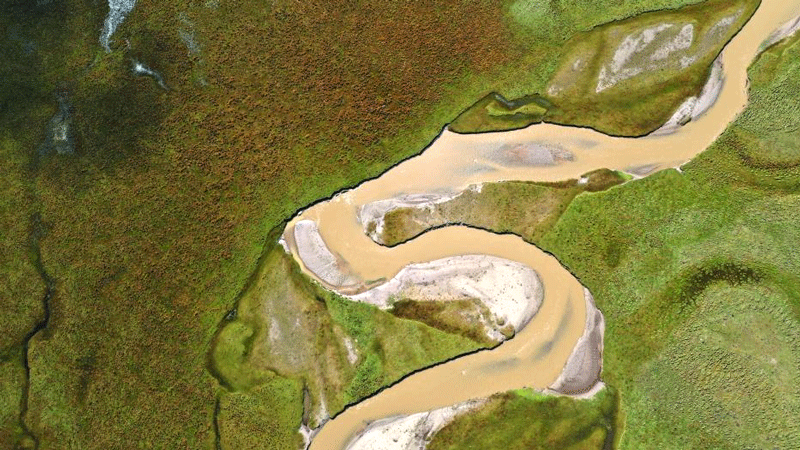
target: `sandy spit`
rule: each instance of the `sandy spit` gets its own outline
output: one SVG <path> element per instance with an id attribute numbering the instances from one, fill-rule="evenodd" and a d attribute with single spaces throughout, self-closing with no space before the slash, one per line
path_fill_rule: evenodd
<path id="1" fill-rule="evenodd" d="M 390 309 L 395 298 L 408 298 L 420 301 L 426 300 L 446 301 L 472 299 L 477 299 L 485 305 L 496 318 L 495 322 L 501 324 L 511 324 L 517 332 L 531 320 L 538 310 L 543 298 L 542 284 L 536 272 L 523 264 L 498 257 L 483 255 L 464 255 L 445 258 L 424 263 L 411 264 L 402 269 L 397 275 L 387 282 L 363 293 L 347 296 L 352 300 L 372 304 L 382 309 Z M 496 330 L 486 330 L 490 338 L 502 340 L 502 335 Z"/>
<path id="2" fill-rule="evenodd" d="M 462 193 L 450 194 L 424 193 L 426 194 L 414 194 L 404 195 L 389 199 L 368 203 L 358 208 L 357 218 L 365 233 L 372 238 L 375 242 L 382 243 L 382 237 L 384 229 L 384 217 L 391 211 L 401 208 L 432 209 L 434 205 L 446 202 L 458 197 Z"/>
<path id="3" fill-rule="evenodd" d="M 787 22 L 776 30 L 760 45 L 759 52 L 760 52 L 778 42 L 795 34 L 800 27 L 800 16 L 799 16 Z"/>
<path id="4" fill-rule="evenodd" d="M 423 450 L 434 435 L 457 416 L 473 409 L 483 404 L 485 400 L 473 400 L 455 405 L 430 411 L 404 416 L 393 417 L 371 423 L 364 431 L 360 433 L 346 446 L 346 450 Z"/>
<path id="5" fill-rule="evenodd" d="M 341 288 L 358 284 L 358 280 L 348 273 L 344 265 L 329 249 L 320 235 L 316 222 L 309 220 L 302 220 L 294 225 L 294 240 L 299 256 L 306 268 L 330 286 Z"/>
<path id="6" fill-rule="evenodd" d="M 657 136 L 671 134 L 690 121 L 695 120 L 708 110 L 716 101 L 723 88 L 724 80 L 724 72 L 720 55 L 713 63 L 709 77 L 700 94 L 698 97 L 693 96 L 686 99 L 678 108 L 673 115 L 666 123 L 656 130 L 649 134 L 652 136 Z"/>
<path id="7" fill-rule="evenodd" d="M 603 345 L 605 324 L 603 315 L 596 307 L 592 296 L 588 289 L 584 289 L 584 296 L 587 310 L 584 334 L 580 337 L 561 374 L 544 392 L 548 393 L 562 394 L 577 397 L 589 397 L 603 388 L 603 383 L 599 381 L 602 368 Z"/>

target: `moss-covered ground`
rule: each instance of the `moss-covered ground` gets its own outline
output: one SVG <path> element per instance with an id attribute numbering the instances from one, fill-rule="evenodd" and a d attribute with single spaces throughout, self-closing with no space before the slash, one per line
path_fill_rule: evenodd
<path id="1" fill-rule="evenodd" d="M 800 138 L 800 96 L 800 37 L 770 48 L 750 67 L 751 93 L 749 106 L 708 150 L 683 167 L 683 173 L 671 169 L 608 190 L 576 197 L 555 225 L 535 243 L 558 256 L 592 292 L 606 319 L 603 379 L 619 392 L 619 410 L 616 421 L 616 447 L 628 449 L 651 448 L 794 448 L 800 441 L 800 357 L 800 259 L 795 249 L 800 233 L 797 211 L 800 206 Z M 492 427 L 488 434 L 503 440 L 514 434 Z"/>
<path id="2" fill-rule="evenodd" d="M 230 5 L 213 0 L 191 3 L 139 3 L 114 35 L 111 54 L 102 51 L 97 40 L 108 8 L 103 2 L 81 0 L 3 2 L 0 77 L 0 143 L 3 160 L 0 259 L 3 277 L 0 364 L 4 391 L 0 421 L 0 440 L 10 446 L 49 448 L 213 448 L 219 430 L 242 434 L 267 423 L 279 428 L 296 424 L 296 409 L 266 418 L 271 412 L 245 396 L 221 398 L 219 381 L 207 371 L 208 352 L 222 319 L 234 308 L 264 249 L 269 232 L 302 206 L 372 176 L 421 149 L 465 107 L 494 90 L 515 98 L 542 91 L 556 67 L 565 42 L 575 33 L 646 10 L 673 8 L 694 2 L 690 0 L 547 2 L 302 2 L 282 1 Z M 61 107 L 67 105 L 74 154 L 43 152 L 50 121 Z M 251 388 L 255 395 L 297 399 L 297 378 L 274 381 L 269 373 Z M 53 282 L 47 327 L 25 340 L 44 316 L 45 272 Z M 162 74 L 168 91 L 149 78 L 131 74 L 135 60 Z M 229 434 L 221 443 L 233 447 L 251 445 Z M 32 240 L 31 217 L 40 217 L 39 238 Z M 395 379 L 408 365 L 380 382 Z M 283 428 L 275 437 L 293 434 Z"/>

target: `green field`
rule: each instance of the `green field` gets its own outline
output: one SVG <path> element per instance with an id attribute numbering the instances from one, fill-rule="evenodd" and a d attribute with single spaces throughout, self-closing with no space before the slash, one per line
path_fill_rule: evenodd
<path id="1" fill-rule="evenodd" d="M 88 0 L 56 0 L 49 2 L 7 2 L 0 6 L 0 18 L 6 38 L 0 41 L 0 150 L 5 162 L 0 185 L 0 262 L 2 266 L 0 368 L 4 401 L 0 404 L 0 442 L 23 448 L 212 448 L 217 440 L 231 448 L 248 445 L 249 433 L 264 424 L 283 430 L 274 437 L 285 444 L 297 437 L 285 428 L 298 422 L 294 402 L 274 417 L 254 399 L 274 396 L 297 400 L 300 376 L 284 379 L 258 373 L 242 381 L 252 394 L 229 394 L 208 369 L 209 352 L 221 325 L 258 274 L 258 259 L 267 259 L 268 236 L 299 208 L 377 174 L 421 149 L 471 103 L 497 90 L 514 99 L 543 90 L 556 69 L 566 42 L 576 33 L 641 12 L 695 3 L 689 0 L 549 2 L 545 11 L 535 2 L 454 1 L 349 3 L 276 1 L 227 7 L 213 0 L 190 4 L 138 4 L 113 37 L 112 53 L 102 52 L 97 39 L 108 7 Z M 59 112 L 59 97 L 67 107 L 75 154 L 56 154 L 46 144 L 51 118 Z M 385 374 L 365 369 L 370 385 L 353 398 L 441 356 L 429 354 Z M 131 75 L 134 60 L 162 73 L 169 91 L 150 79 Z M 47 278 L 54 285 L 46 303 Z"/>
<path id="2" fill-rule="evenodd" d="M 523 450 L 546 450 L 550 449 L 581 450 L 607 449 L 614 442 L 614 427 L 617 398 L 613 391 L 605 388 L 590 400 L 576 400 L 566 397 L 556 397 L 543 395 L 530 390 L 523 389 L 493 396 L 475 411 L 458 417 L 435 434 L 427 448 L 431 450 L 473 450 L 496 449 Z"/>

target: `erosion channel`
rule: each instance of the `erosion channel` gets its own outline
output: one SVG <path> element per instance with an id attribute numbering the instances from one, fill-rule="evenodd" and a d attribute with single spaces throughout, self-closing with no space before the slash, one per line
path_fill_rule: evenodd
<path id="1" fill-rule="evenodd" d="M 696 102 L 710 107 L 687 124 L 637 139 L 612 137 L 588 129 L 541 124 L 514 131 L 461 135 L 446 130 L 419 156 L 409 159 L 379 177 L 301 212 L 288 225 L 283 238 L 305 272 L 327 287 L 344 294 L 356 294 L 392 278 L 408 265 L 464 255 L 496 257 L 520 263 L 536 271 L 545 293 L 537 313 L 515 337 L 491 351 L 481 351 L 420 372 L 350 408 L 325 424 L 312 440 L 311 449 L 341 449 L 370 422 L 390 417 L 428 411 L 522 387 L 545 389 L 558 378 L 584 329 L 587 309 L 582 285 L 553 257 L 515 236 L 496 234 L 460 226 L 435 229 L 394 247 L 380 246 L 368 236 L 358 218 L 362 206 L 410 195 L 452 196 L 472 185 L 505 180 L 550 181 L 566 180 L 602 167 L 623 171 L 639 177 L 667 168 L 676 168 L 704 150 L 743 109 L 747 101 L 747 67 L 762 48 L 762 44 L 773 40 L 773 32 L 800 13 L 800 0 L 765 0 L 739 34 L 729 43 L 718 60 L 721 70 L 712 71 L 707 97 Z M 294 228 L 300 222 L 317 224 L 321 240 L 335 258 L 325 261 L 324 255 L 313 264 L 299 255 Z M 320 272 L 319 265 L 335 266 L 327 273 Z M 542 151 L 550 155 L 542 162 Z"/>

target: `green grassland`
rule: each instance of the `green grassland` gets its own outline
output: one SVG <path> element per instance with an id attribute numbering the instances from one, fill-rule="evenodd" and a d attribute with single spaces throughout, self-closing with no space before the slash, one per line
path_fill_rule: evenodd
<path id="1" fill-rule="evenodd" d="M 743 0 L 738 1 L 713 0 L 679 9 L 658 11 L 604 24 L 574 35 L 566 44 L 554 49 L 547 59 L 559 62 L 546 85 L 535 86 L 538 90 L 525 91 L 529 94 L 509 101 L 502 95 L 495 93 L 488 95 L 463 112 L 449 127 L 460 134 L 522 128 L 533 123 L 546 122 L 590 127 L 609 134 L 636 136 L 647 134 L 661 126 L 687 97 L 698 95 L 707 81 L 710 66 L 725 44 L 746 22 L 758 5 L 759 1 Z M 671 24 L 674 30 L 691 23 L 696 38 L 690 49 L 693 60 L 686 66 L 676 63 L 681 53 L 664 58 L 661 64 L 648 69 L 645 65 L 653 63 L 642 55 L 634 54 L 633 62 L 640 64 L 624 70 L 642 70 L 639 74 L 622 80 L 597 93 L 598 81 L 615 58 L 615 52 L 629 36 L 637 36 L 642 30 L 654 28 L 662 24 Z M 540 11 L 555 23 L 560 23 L 554 15 L 569 14 L 558 2 L 542 2 L 541 9 L 551 8 L 548 12 Z M 673 36 L 666 34 L 647 44 L 638 44 L 653 56 L 659 47 L 669 43 Z M 728 28 L 719 29 L 716 24 L 728 17 L 736 17 Z"/>
<path id="2" fill-rule="evenodd" d="M 800 206 L 800 142 L 796 131 L 800 128 L 800 75 L 800 37 L 771 47 L 750 68 L 751 90 L 750 105 L 709 149 L 678 171 L 668 170 L 608 190 L 575 197 L 553 227 L 535 242 L 554 254 L 591 290 L 606 319 L 603 379 L 619 393 L 616 442 L 618 448 L 793 448 L 800 440 L 800 427 L 795 419 L 800 413 L 800 258 L 795 250 L 800 234 L 797 211 Z"/>
<path id="3" fill-rule="evenodd" d="M 101 50 L 97 40 L 107 9 L 105 4 L 84 0 L 55 0 L 48 2 L 5 2 L 0 17 L 7 39 L 0 40 L 4 65 L 0 63 L 0 144 L 5 163 L 2 181 L 0 262 L 10 282 L 2 284 L 2 365 L 4 397 L 0 437 L 11 446 L 49 448 L 212 448 L 219 430 L 244 433 L 263 422 L 279 428 L 296 424 L 296 411 L 269 418 L 248 394 L 220 399 L 221 384 L 207 369 L 208 353 L 221 321 L 235 305 L 264 251 L 268 235 L 298 208 L 373 176 L 420 150 L 465 107 L 495 90 L 515 99 L 543 89 L 558 65 L 555 56 L 574 33 L 648 9 L 673 8 L 694 2 L 687 0 L 549 2 L 545 20 L 531 19 L 533 3 L 487 1 L 334 3 L 280 1 L 231 6 L 218 2 L 139 4 L 116 32 L 109 55 Z M 59 109 L 56 92 L 69 99 L 76 153 L 38 155 L 49 121 Z M 249 389 L 262 397 L 277 389 L 284 398 L 299 399 L 296 386 L 263 373 Z M 43 316 L 44 272 L 53 282 L 47 327 L 28 340 L 27 360 L 24 340 Z M 135 59 L 162 74 L 170 90 L 130 71 Z M 229 434 L 224 443 L 246 445 Z M 42 226 L 28 227 L 36 213 Z M 227 418 L 222 427 L 214 421 L 217 415 Z M 22 438 L 26 427 L 36 439 Z M 402 369 L 381 381 L 396 379 Z M 24 410 L 23 422 L 12 420 Z"/>
<path id="4" fill-rule="evenodd" d="M 303 390 L 300 381 L 274 375 L 272 378 L 248 392 L 237 392 L 222 396 L 220 400 L 217 421 L 219 429 L 219 447 L 224 448 L 251 450 L 268 448 L 283 449 L 302 448 L 302 437 L 297 432 L 303 416 Z"/>
<path id="5" fill-rule="evenodd" d="M 604 389 L 590 400 L 577 400 L 566 397 L 556 397 L 543 395 L 530 390 L 519 390 L 493 396 L 483 405 L 476 410 L 458 417 L 439 431 L 426 448 L 433 450 L 476 450 L 491 449 L 528 450 L 541 449 L 588 450 L 612 448 L 617 397 L 611 389 Z"/>
<path id="6" fill-rule="evenodd" d="M 411 239 L 432 228 L 450 224 L 463 223 L 497 232 L 508 232 L 516 234 L 530 241 L 538 240 L 553 226 L 572 200 L 581 193 L 604 190 L 625 181 L 625 175 L 605 169 L 584 174 L 585 184 L 574 179 L 556 183 L 524 182 L 513 181 L 483 184 L 480 191 L 468 189 L 450 201 L 439 203 L 425 209 L 399 208 L 387 212 L 384 217 L 383 232 L 380 237 L 383 244 L 393 246 Z"/>

